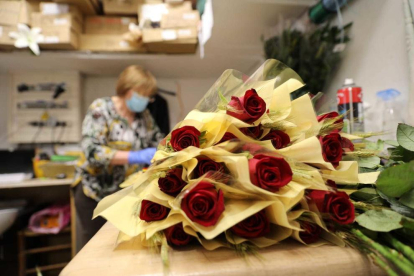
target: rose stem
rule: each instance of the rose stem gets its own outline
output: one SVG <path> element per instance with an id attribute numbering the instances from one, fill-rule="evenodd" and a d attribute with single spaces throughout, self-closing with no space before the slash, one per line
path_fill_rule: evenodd
<path id="1" fill-rule="evenodd" d="M 370 245 L 377 251 L 387 259 L 396 265 L 402 271 L 408 275 L 413 275 L 414 273 L 414 268 L 407 259 L 405 259 L 402 255 L 401 257 L 403 258 L 397 257 L 396 258 L 396 254 L 389 249 L 389 248 L 378 243 L 377 243 L 368 237 L 363 234 L 360 230 L 357 229 L 353 229 L 350 231 L 363 241 Z"/>
<path id="2" fill-rule="evenodd" d="M 383 261 L 383 260 L 373 253 L 368 254 L 368 255 L 371 259 L 372 257 L 373 262 L 380 267 L 390 276 L 398 276 L 398 274 L 393 271 L 388 264 Z"/>
<path id="3" fill-rule="evenodd" d="M 384 233 L 382 236 L 385 240 L 386 241 L 397 250 L 402 253 L 412 262 L 414 262 L 414 250 L 410 247 L 402 243 L 397 239 L 390 234 L 388 233 Z"/>

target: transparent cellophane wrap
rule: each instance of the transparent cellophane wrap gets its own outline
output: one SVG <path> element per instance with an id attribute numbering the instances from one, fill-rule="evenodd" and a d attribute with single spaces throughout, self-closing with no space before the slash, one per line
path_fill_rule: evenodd
<path id="1" fill-rule="evenodd" d="M 122 190 L 103 199 L 94 211 L 94 217 L 103 216 L 120 231 L 117 244 L 133 239 L 146 246 L 155 234 L 181 222 L 185 232 L 195 237 L 205 249 L 212 250 L 221 247 L 227 247 L 247 241 L 229 231 L 231 227 L 263 209 L 271 224 L 271 231 L 264 237 L 249 239 L 251 243 L 260 248 L 270 246 L 291 237 L 305 244 L 300 238 L 301 227 L 298 218 L 304 217 L 323 228 L 320 241 L 312 244 L 314 246 L 331 243 L 343 246 L 343 242 L 327 229 L 317 209 L 306 202 L 305 193 L 306 189 L 321 190 L 330 190 L 325 181 L 332 180 L 339 184 L 374 183 L 377 177 L 377 173 L 359 174 L 357 161 L 341 161 L 337 167 L 324 160 L 320 143 L 318 138 L 322 125 L 317 119 L 310 97 L 305 95 L 291 102 L 290 93 L 303 86 L 301 78 L 292 70 L 278 60 L 267 60 L 253 75 L 249 77 L 235 70 L 226 70 L 184 120 L 176 125 L 175 129 L 185 126 L 193 126 L 203 133 L 205 138 L 199 148 L 189 147 L 176 153 L 167 147 L 171 132 L 161 143 L 150 167 L 146 172 L 139 172 L 129 177 L 121 186 Z M 205 227 L 189 219 L 180 207 L 183 196 L 200 182 L 205 180 L 215 185 L 215 189 L 223 191 L 225 202 L 225 209 L 214 226 Z M 284 158 L 289 164 L 293 173 L 293 180 L 276 192 L 267 191 L 252 184 L 249 175 L 248 157 L 260 153 Z M 241 97 L 246 91 L 253 88 L 266 103 L 267 112 L 253 124 L 248 124 L 226 114 L 226 103 L 232 96 Z M 286 148 L 276 150 L 270 140 L 259 141 L 243 134 L 239 129 L 260 125 L 264 128 L 263 137 L 272 129 L 282 130 L 289 135 L 291 142 Z M 179 195 L 175 197 L 163 193 L 158 186 L 158 178 L 170 169 L 178 166 L 183 168 L 182 178 L 188 183 Z M 145 199 L 162 205 L 171 209 L 166 219 L 160 221 L 146 222 L 139 218 L 140 204 Z M 198 156 L 203 156 L 224 164 L 227 169 L 225 173 L 211 172 L 197 179 L 193 178 Z M 226 131 L 233 134 L 239 139 L 219 143 Z M 360 138 L 348 135 L 350 140 Z"/>

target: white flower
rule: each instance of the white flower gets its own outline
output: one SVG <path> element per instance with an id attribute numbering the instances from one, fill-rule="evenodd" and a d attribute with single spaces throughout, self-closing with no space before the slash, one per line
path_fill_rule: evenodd
<path id="1" fill-rule="evenodd" d="M 17 24 L 18 32 L 10 32 L 9 35 L 12 38 L 16 40 L 14 46 L 17 48 L 24 48 L 29 47 L 29 48 L 35 55 L 39 55 L 40 54 L 40 50 L 38 45 L 38 41 L 39 42 L 43 40 L 43 36 L 40 34 L 41 30 L 40 28 L 34 28 L 30 29 L 27 25 L 23 24 Z"/>

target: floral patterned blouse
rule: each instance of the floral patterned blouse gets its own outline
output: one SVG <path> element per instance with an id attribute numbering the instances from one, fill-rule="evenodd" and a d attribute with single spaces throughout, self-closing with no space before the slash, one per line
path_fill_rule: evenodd
<path id="1" fill-rule="evenodd" d="M 156 147 L 163 137 L 153 119 L 150 113 L 147 109 L 141 113 L 136 113 L 136 116 L 132 124 L 118 114 L 110 97 L 95 100 L 90 106 L 83 122 L 82 131 L 82 140 L 81 144 L 85 157 L 84 161 L 80 161 L 76 169 L 75 184 L 82 184 L 85 195 L 97 201 L 118 190 L 120 185 L 128 175 L 144 167 L 141 165 L 110 165 L 111 160 L 117 150 L 135 151 L 150 147 Z"/>

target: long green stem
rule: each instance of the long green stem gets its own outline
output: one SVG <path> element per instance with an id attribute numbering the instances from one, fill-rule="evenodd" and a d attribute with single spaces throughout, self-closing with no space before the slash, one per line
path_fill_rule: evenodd
<path id="1" fill-rule="evenodd" d="M 414 250 L 410 247 L 402 243 L 390 234 L 389 233 L 385 233 L 381 235 L 390 245 L 403 254 L 412 262 L 414 263 Z"/>
<path id="2" fill-rule="evenodd" d="M 373 260 L 375 264 L 376 264 L 380 267 L 390 276 L 398 276 L 398 274 L 393 271 L 391 267 L 380 258 L 376 255 L 374 253 L 370 253 L 368 256 Z"/>
<path id="3" fill-rule="evenodd" d="M 391 252 L 389 248 L 378 243 L 377 243 L 368 237 L 363 234 L 360 230 L 356 229 L 353 229 L 350 231 L 363 241 L 371 246 L 383 256 L 388 260 L 394 264 L 402 271 L 406 274 L 409 275 L 413 275 L 414 273 L 414 267 L 410 265 L 409 266 L 409 261 L 402 256 L 401 257 L 403 258 L 398 257 L 393 253 Z"/>

